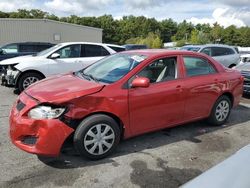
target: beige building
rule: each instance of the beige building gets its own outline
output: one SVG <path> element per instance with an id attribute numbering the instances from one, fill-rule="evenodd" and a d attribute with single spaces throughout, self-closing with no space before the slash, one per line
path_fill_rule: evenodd
<path id="1" fill-rule="evenodd" d="M 0 46 L 8 43 L 19 42 L 48 42 L 52 43 L 71 42 L 81 41 L 82 42 L 95 42 L 102 43 L 102 29 L 79 25 L 56 21 L 45 19 L 18 19 L 4 18 L 0 18 Z"/>

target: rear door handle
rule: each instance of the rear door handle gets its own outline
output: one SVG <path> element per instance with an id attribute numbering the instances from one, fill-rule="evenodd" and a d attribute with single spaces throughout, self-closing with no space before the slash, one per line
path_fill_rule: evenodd
<path id="1" fill-rule="evenodd" d="M 182 85 L 178 85 L 177 84 L 176 89 L 181 92 L 183 90 L 181 86 Z"/>

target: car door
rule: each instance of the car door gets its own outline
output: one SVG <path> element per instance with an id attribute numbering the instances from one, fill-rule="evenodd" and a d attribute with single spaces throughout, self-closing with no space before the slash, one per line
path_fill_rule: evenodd
<path id="1" fill-rule="evenodd" d="M 188 56 L 183 56 L 183 62 L 185 69 L 186 78 L 183 80 L 184 88 L 186 95 L 186 102 L 185 106 L 184 117 L 185 121 L 190 121 L 190 120 L 202 118 L 208 116 L 213 105 L 218 96 L 218 92 L 220 91 L 219 85 L 221 81 L 219 77 L 216 69 L 209 60 L 202 58 L 204 57 Z"/>
<path id="2" fill-rule="evenodd" d="M 100 45 L 90 44 L 85 44 L 81 45 L 81 57 L 78 61 L 79 67 L 84 68 L 90 65 L 106 56 L 111 54 L 105 49 L 105 48 Z"/>
<path id="3" fill-rule="evenodd" d="M 53 75 L 62 73 L 66 73 L 72 71 L 76 71 L 81 69 L 81 67 L 79 63 L 81 51 L 81 45 L 79 44 L 71 44 L 73 45 L 68 45 L 61 48 L 52 54 L 47 58 L 49 59 L 48 61 L 49 67 L 48 65 L 50 75 Z M 54 59 L 52 57 L 53 54 L 59 54 L 60 56 Z"/>
<path id="4" fill-rule="evenodd" d="M 172 57 L 166 57 L 158 59 L 152 62 L 145 67 L 140 72 L 130 79 L 129 84 L 136 77 L 146 77 L 150 79 L 150 86 L 147 88 L 129 88 L 129 101 L 130 123 L 131 129 L 134 134 L 138 134 L 152 130 L 160 129 L 161 128 L 170 126 L 179 122 L 182 120 L 183 113 L 185 100 L 183 95 L 182 86 L 182 82 L 180 78 L 180 70 L 179 59 L 176 55 Z"/>

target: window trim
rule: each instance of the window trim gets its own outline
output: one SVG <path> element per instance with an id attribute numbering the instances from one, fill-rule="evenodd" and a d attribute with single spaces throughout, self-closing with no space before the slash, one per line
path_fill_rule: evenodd
<path id="1" fill-rule="evenodd" d="M 186 55 L 182 55 L 183 68 L 184 74 L 184 78 L 190 78 L 202 76 L 208 76 L 213 75 L 218 73 L 218 71 L 215 65 L 212 63 L 211 62 L 209 59 L 199 56 Z M 208 74 L 203 74 L 190 76 L 187 74 L 187 70 L 185 64 L 184 57 L 198 58 L 204 60 L 208 62 L 206 63 L 210 63 L 209 64 L 215 71 L 215 72 Z"/>

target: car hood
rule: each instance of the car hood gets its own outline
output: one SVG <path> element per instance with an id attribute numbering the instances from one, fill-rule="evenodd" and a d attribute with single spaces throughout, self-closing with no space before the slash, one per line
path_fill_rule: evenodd
<path id="1" fill-rule="evenodd" d="M 67 74 L 65 75 L 61 75 L 50 77 L 44 80 L 38 82 L 32 85 L 24 91 L 26 94 L 33 98 L 38 100 L 41 103 L 53 103 L 57 104 L 68 101 L 72 99 L 95 93 L 100 91 L 106 86 L 93 81 L 89 81 L 78 77 L 73 74 Z"/>
<path id="2" fill-rule="evenodd" d="M 8 65 L 17 64 L 22 62 L 26 60 L 31 60 L 31 61 L 36 59 L 38 58 L 37 56 L 27 55 L 26 56 L 22 56 L 11 58 L 4 60 L 0 61 L 0 65 Z"/>

